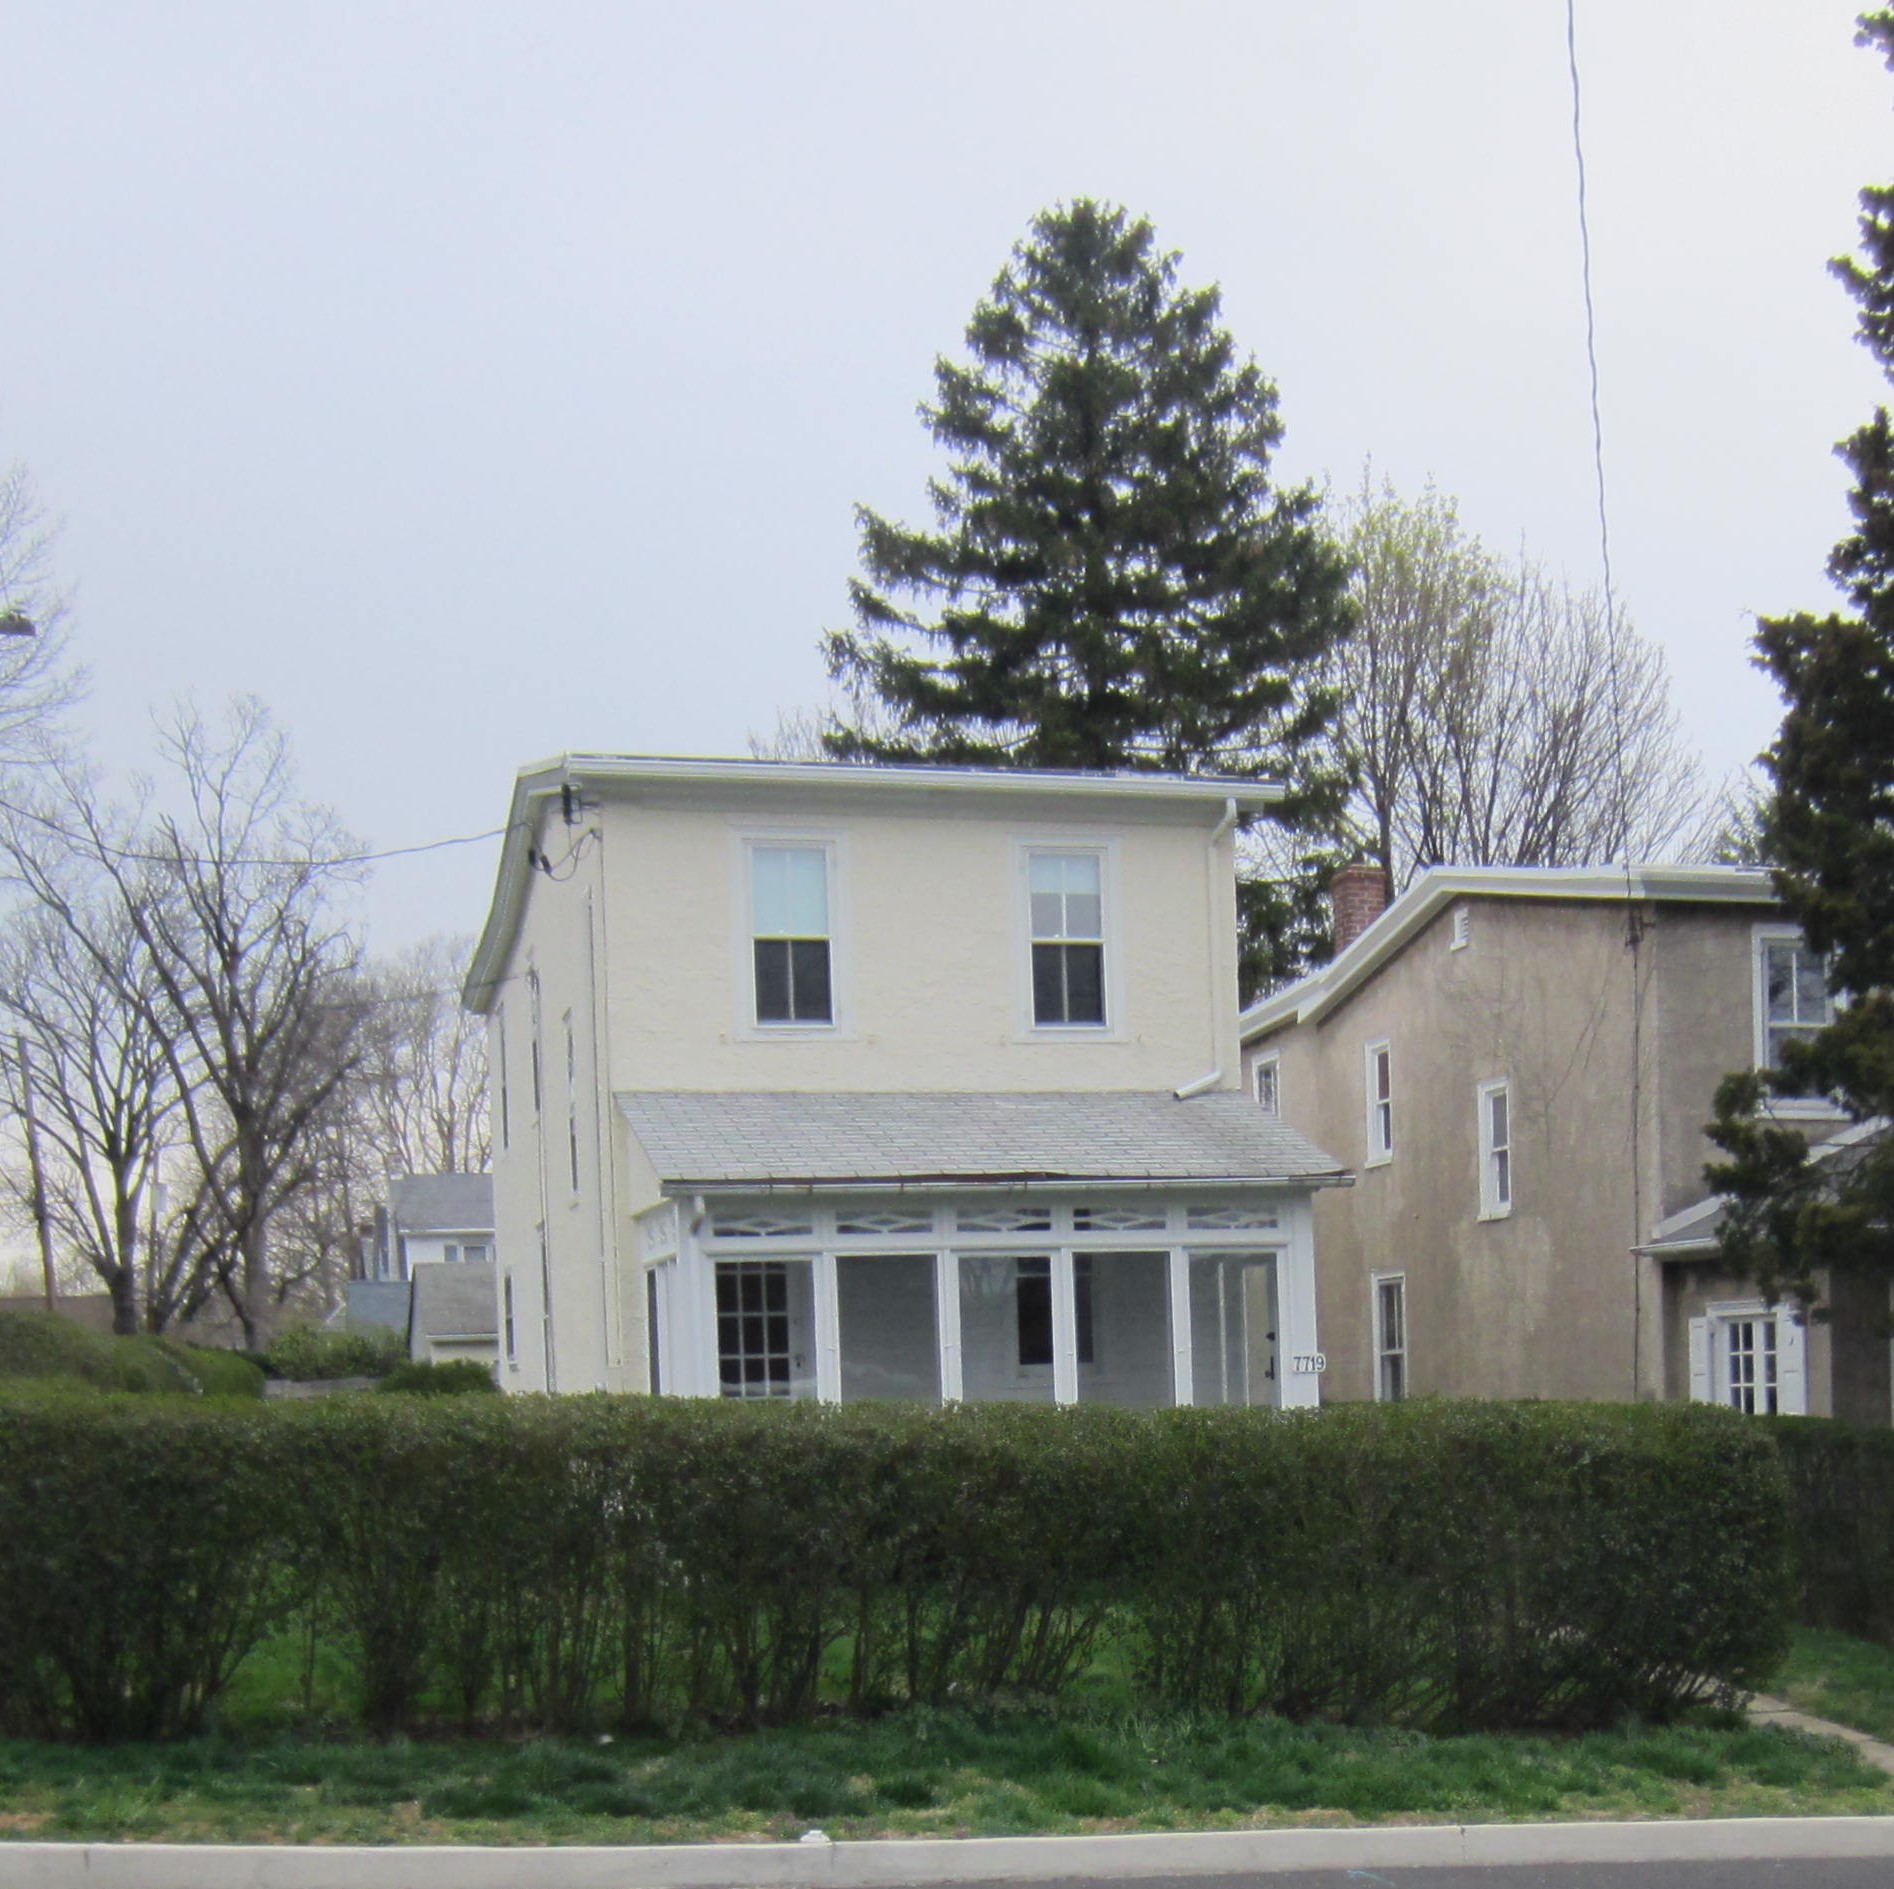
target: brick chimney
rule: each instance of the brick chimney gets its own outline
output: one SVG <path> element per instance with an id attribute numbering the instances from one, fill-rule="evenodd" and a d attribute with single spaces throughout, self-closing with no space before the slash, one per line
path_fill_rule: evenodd
<path id="1" fill-rule="evenodd" d="M 1335 952 L 1339 955 L 1381 915 L 1387 904 L 1386 876 L 1379 865 L 1363 862 L 1344 867 L 1331 880 L 1329 890 L 1332 907 Z"/>

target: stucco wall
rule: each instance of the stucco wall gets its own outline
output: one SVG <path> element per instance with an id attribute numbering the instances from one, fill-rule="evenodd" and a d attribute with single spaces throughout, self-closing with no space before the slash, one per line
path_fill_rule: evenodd
<path id="1" fill-rule="evenodd" d="M 1409 1383 L 1413 1394 L 1608 1398 L 1655 1391 L 1661 1375 L 1656 1277 L 1646 1262 L 1649 1304 L 1635 1319 L 1630 1186 L 1632 982 L 1621 907 L 1488 899 L 1470 901 L 1468 944 L 1452 950 L 1450 909 L 1338 1009 L 1251 1047 L 1249 1061 L 1273 1048 L 1281 1055 L 1283 1115 L 1358 1174 L 1354 1188 L 1316 1197 L 1320 1339 L 1329 1361 L 1325 1398 L 1365 1398 L 1374 1395 L 1372 1274 L 1394 1270 L 1406 1275 Z M 1509 1081 L 1513 1129 L 1512 1206 L 1505 1218 L 1480 1220 L 1477 1087 L 1495 1078 Z M 1392 1046 L 1394 1159 L 1368 1167 L 1365 1046 L 1384 1037 Z M 1648 955 L 1638 965 L 1648 1000 L 1652 970 Z"/>

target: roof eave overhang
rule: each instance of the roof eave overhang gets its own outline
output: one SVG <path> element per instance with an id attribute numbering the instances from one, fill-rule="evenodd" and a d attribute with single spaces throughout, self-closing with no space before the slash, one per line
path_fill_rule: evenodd
<path id="1" fill-rule="evenodd" d="M 828 1177 L 695 1180 L 675 1177 L 661 1182 L 661 1191 L 667 1198 L 680 1199 L 767 1195 L 811 1195 L 821 1193 L 941 1194 L 977 1190 L 1032 1191 L 1162 1191 L 1247 1189 L 1282 1192 L 1353 1186 L 1353 1174 L 1332 1173 L 1300 1176 L 1164 1176 L 1099 1178 L 1067 1175 L 975 1175 L 890 1178 Z"/>
<path id="2" fill-rule="evenodd" d="M 1245 1010 L 1239 1019 L 1242 1042 L 1249 1044 L 1289 1024 L 1316 1021 L 1338 1006 L 1453 902 L 1465 897 L 1514 898 L 1591 902 L 1656 901 L 1773 907 L 1777 901 L 1769 872 L 1751 868 L 1644 866 L 1625 868 L 1437 868 L 1428 870 L 1330 964 Z"/>

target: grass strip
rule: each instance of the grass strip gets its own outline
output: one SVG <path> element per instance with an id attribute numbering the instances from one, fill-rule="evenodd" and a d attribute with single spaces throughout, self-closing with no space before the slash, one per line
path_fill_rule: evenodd
<path id="1" fill-rule="evenodd" d="M 1839 1632 L 1799 1629 L 1795 1634 L 1788 1659 L 1769 1689 L 1804 1711 L 1894 1743 L 1894 1651 Z"/>
<path id="2" fill-rule="evenodd" d="M 1894 1810 L 1891 1783 L 1839 1743 L 1714 1719 L 1569 1737 L 1453 1737 L 1202 1718 L 910 1710 L 870 1723 L 839 1721 L 737 1737 L 365 1743 L 222 1736 L 167 1746 L 79 1747 L 0 1742 L 0 1837 L 213 1842 L 603 1844 L 792 1839 L 814 1826 L 837 1838 L 1217 1829 L 1350 1823 L 1873 1813 Z"/>

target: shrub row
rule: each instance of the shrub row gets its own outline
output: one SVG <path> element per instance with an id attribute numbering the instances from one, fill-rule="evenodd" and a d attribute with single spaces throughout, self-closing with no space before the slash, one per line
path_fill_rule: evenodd
<path id="1" fill-rule="evenodd" d="M 1798 1608 L 1804 1625 L 1836 1629 L 1894 1647 L 1894 1430 L 1861 1428 L 1824 1419 L 1782 1418 L 1772 1425 L 1788 1477 L 1797 1550 Z"/>
<path id="2" fill-rule="evenodd" d="M 1781 1651 L 1790 1579 L 1783 1475 L 1768 1432 L 1714 1409 L 1445 1404 L 1296 1413 L 774 1407 L 655 1400 L 373 1397 L 269 1408 L 121 1401 L 0 1407 L 0 1720 L 12 1731 L 94 1738 L 189 1731 L 259 1635 L 292 1619 L 348 1650 L 364 1722 L 382 1733 L 440 1718 L 576 1729 L 694 1714 L 750 1722 L 807 1715 L 819 1703 L 1059 1694 L 1085 1676 L 1103 1647 L 1152 1702 L 1447 1728 L 1592 1723 L 1629 1711 L 1660 1717 L 1693 1697 L 1762 1680 Z"/>

